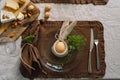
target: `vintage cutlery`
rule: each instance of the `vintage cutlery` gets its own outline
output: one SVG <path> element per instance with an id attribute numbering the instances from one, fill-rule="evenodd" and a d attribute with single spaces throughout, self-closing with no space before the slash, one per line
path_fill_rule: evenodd
<path id="1" fill-rule="evenodd" d="M 94 34 L 94 41 L 96 52 L 96 67 L 98 71 L 100 68 L 99 55 L 98 47 L 99 39 L 98 41 L 98 36 L 97 32 L 95 33 Z"/>
<path id="2" fill-rule="evenodd" d="M 88 73 L 92 73 L 91 60 L 91 54 L 93 49 L 94 43 L 94 37 L 93 32 L 93 28 L 91 28 L 91 32 L 90 41 L 90 47 L 89 51 L 88 64 Z"/>

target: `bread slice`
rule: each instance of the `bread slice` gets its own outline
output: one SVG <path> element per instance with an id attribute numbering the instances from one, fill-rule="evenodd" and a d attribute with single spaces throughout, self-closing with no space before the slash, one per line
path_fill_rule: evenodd
<path id="1" fill-rule="evenodd" d="M 12 0 L 7 0 L 6 3 L 6 5 L 5 6 L 14 10 L 20 9 L 19 8 L 19 4 L 16 2 Z"/>

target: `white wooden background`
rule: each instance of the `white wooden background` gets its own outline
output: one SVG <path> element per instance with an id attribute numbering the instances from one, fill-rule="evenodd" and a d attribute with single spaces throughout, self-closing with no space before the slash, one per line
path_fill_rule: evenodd
<path id="1" fill-rule="evenodd" d="M 84 5 L 78 4 L 80 5 L 72 4 L 52 4 L 54 3 L 48 4 L 52 6 L 51 14 L 51 18 L 49 20 L 55 21 L 58 20 L 93 20 L 97 20 L 102 22 L 104 27 L 104 31 L 105 47 L 106 56 L 105 59 L 107 66 L 106 70 L 106 74 L 105 74 L 104 78 L 120 78 L 120 12 L 120 0 L 109 0 L 108 4 L 104 6 L 101 5 L 97 6 L 91 5 L 93 4 Z M 19 56 L 21 49 L 20 47 L 21 43 L 21 36 L 16 42 L 17 47 L 13 54 L 17 54 L 18 55 L 14 57 L 10 57 L 10 55 L 1 55 L 6 52 L 2 48 L 1 44 L 0 46 L 0 80 L 28 80 L 25 78 L 23 78 L 19 71 L 19 65 L 20 61 Z M 40 13 L 39 19 L 43 17 L 44 10 L 43 10 L 46 4 L 36 4 L 41 10 L 41 15 Z M 2 0 L 0 3 L 0 8 L 2 8 L 3 3 L 4 5 L 5 0 Z M 38 80 L 40 79 L 36 79 L 34 80 Z"/>

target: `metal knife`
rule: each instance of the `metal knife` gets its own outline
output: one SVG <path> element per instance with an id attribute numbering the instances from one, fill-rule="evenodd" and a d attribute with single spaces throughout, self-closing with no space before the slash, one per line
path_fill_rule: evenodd
<path id="1" fill-rule="evenodd" d="M 94 45 L 94 37 L 93 28 L 91 28 L 90 41 L 90 47 L 89 51 L 88 64 L 88 73 L 92 73 L 91 60 L 91 59 L 92 55 L 91 57 L 92 53 L 91 55 Z"/>

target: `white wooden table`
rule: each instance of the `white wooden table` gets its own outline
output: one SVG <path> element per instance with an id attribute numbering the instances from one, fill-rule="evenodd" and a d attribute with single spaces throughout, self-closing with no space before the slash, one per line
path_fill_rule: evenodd
<path id="1" fill-rule="evenodd" d="M 106 74 L 105 74 L 104 78 L 120 78 L 120 13 L 119 15 L 120 9 L 120 0 L 109 0 L 108 4 L 104 6 L 95 6 L 91 4 L 86 5 L 64 4 L 48 4 L 52 6 L 51 14 L 51 18 L 49 20 L 55 21 L 58 20 L 92 20 L 97 20 L 102 22 L 104 27 L 104 31 L 105 47 L 106 56 L 105 59 L 107 66 L 106 70 Z M 28 80 L 25 78 L 23 78 L 19 71 L 19 65 L 20 61 L 19 56 L 21 49 L 20 47 L 21 43 L 21 36 L 16 42 L 17 47 L 13 54 L 17 54 L 17 56 L 13 57 L 12 57 L 8 55 L 2 55 L 5 51 L 2 47 L 0 44 L 0 80 Z M 46 4 L 36 4 L 41 10 L 41 15 L 40 13 L 39 19 L 43 17 L 44 10 L 43 10 Z M 5 0 L 2 0 L 0 3 L 0 8 L 2 8 L 2 6 Z M 38 80 L 40 79 L 36 79 L 34 80 Z"/>

